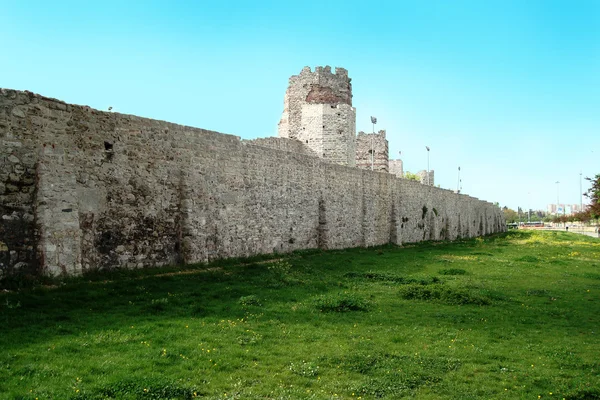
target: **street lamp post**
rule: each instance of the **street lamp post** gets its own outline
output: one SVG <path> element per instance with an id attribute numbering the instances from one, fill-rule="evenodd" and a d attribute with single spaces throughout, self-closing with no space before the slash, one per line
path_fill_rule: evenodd
<path id="1" fill-rule="evenodd" d="M 430 185 L 430 180 L 429 163 L 429 159 L 430 147 L 428 146 L 426 146 L 427 154 L 427 185 Z"/>
<path id="2" fill-rule="evenodd" d="M 457 193 L 460 193 L 460 173 L 461 169 L 459 165 L 458 169 L 458 173 L 457 186 Z"/>
<path id="3" fill-rule="evenodd" d="M 582 185 L 582 171 L 580 171 L 580 208 L 579 212 L 582 213 L 583 213 L 583 208 L 582 204 L 583 200 Z M 583 234 L 584 226 L 584 225 L 583 221 L 580 221 L 580 227 Z"/>
<path id="4" fill-rule="evenodd" d="M 580 170 L 580 208 L 579 212 L 583 212 L 583 208 L 582 201 L 583 203 L 582 183 L 582 173 Z"/>
<path id="5" fill-rule="evenodd" d="M 531 208 L 530 207 L 530 192 L 528 192 L 528 222 L 531 222 L 530 217 Z"/>
<path id="6" fill-rule="evenodd" d="M 557 189 L 557 208 L 556 212 L 558 218 L 559 215 L 560 204 L 559 201 L 559 181 L 556 181 Z M 559 225 L 560 227 L 560 224 Z"/>
<path id="7" fill-rule="evenodd" d="M 374 126 L 377 122 L 377 118 L 372 116 L 370 116 L 373 128 L 372 130 L 371 145 L 371 169 L 373 172 L 374 168 L 374 137 L 375 135 Z"/>

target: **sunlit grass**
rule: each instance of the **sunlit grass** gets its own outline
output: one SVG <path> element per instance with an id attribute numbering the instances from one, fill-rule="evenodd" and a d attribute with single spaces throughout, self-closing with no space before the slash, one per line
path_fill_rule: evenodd
<path id="1" fill-rule="evenodd" d="M 376 399 L 418 398 L 423 399 L 595 399 L 600 398 L 600 240 L 585 236 L 561 232 L 516 231 L 506 234 L 464 241 L 332 251 L 306 251 L 289 255 L 227 261 L 182 270 L 170 269 L 103 274 L 73 280 L 61 286 L 0 294 L 0 399 L 194 399 Z"/>

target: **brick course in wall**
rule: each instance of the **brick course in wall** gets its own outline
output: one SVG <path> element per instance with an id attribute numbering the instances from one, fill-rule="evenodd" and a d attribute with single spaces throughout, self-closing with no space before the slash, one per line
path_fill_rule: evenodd
<path id="1" fill-rule="evenodd" d="M 393 175 L 334 164 L 300 150 L 297 143 L 278 140 L 244 141 L 235 136 L 135 116 L 104 112 L 24 92 L 1 89 L 0 95 L 0 274 L 5 277 L 19 271 L 50 275 L 74 275 L 97 269 L 150 267 L 168 264 L 205 262 L 216 259 L 311 248 L 327 249 L 472 237 L 505 230 L 502 211 L 491 203 L 397 178 Z"/>

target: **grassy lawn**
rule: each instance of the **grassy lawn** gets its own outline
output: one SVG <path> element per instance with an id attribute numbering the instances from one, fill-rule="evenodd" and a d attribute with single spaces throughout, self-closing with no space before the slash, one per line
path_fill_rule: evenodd
<path id="1" fill-rule="evenodd" d="M 411 399 L 600 399 L 600 240 L 566 232 L 514 231 L 506 234 L 464 241 L 321 252 L 308 251 L 271 259 L 231 260 L 194 268 L 127 272 L 90 276 L 53 287 L 0 293 L 0 399 L 187 399 L 197 397 L 212 399 Z"/>

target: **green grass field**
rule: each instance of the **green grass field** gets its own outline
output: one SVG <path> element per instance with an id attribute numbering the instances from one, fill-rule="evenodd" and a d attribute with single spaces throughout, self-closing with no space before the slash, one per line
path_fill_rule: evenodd
<path id="1" fill-rule="evenodd" d="M 194 268 L 135 271 L 89 276 L 56 286 L 0 293 L 0 399 L 284 399 L 600 399 L 600 239 L 564 232 L 514 231 L 506 234 L 462 241 L 322 252 L 310 251 L 253 260 L 231 260 Z"/>

